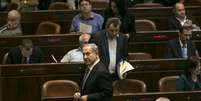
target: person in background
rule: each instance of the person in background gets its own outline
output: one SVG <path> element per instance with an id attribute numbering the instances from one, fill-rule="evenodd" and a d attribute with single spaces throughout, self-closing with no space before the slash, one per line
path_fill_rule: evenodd
<path id="1" fill-rule="evenodd" d="M 18 36 L 22 35 L 21 22 L 21 15 L 17 10 L 13 10 L 8 12 L 7 20 L 7 24 L 1 27 L 0 30 L 0 36 Z"/>
<path id="2" fill-rule="evenodd" d="M 86 34 L 81 34 L 79 38 L 79 44 L 80 46 L 76 49 L 71 50 L 63 56 L 63 57 L 60 62 L 83 62 L 84 60 L 83 61 L 83 56 L 82 49 L 83 45 L 87 44 L 89 42 L 91 35 L 89 34 L 84 33 Z"/>
<path id="3" fill-rule="evenodd" d="M 184 27 L 189 27 L 194 30 L 200 30 L 200 27 L 196 25 L 194 19 L 193 21 L 192 17 L 186 15 L 186 13 L 185 8 L 183 3 L 176 3 L 173 8 L 173 12 L 174 14 L 173 16 L 169 18 L 169 26 L 170 30 L 176 30 L 180 29 Z"/>
<path id="4" fill-rule="evenodd" d="M 127 9 L 128 7 L 127 8 L 128 3 L 127 5 L 127 0 L 110 0 L 108 8 L 107 7 L 104 13 L 104 18 L 105 20 L 103 26 L 103 30 L 104 28 L 104 27 L 107 21 L 110 17 L 116 17 L 120 18 L 120 19 L 122 23 L 120 27 L 120 33 L 121 31 L 124 35 L 125 34 L 130 37 L 133 37 L 136 31 L 135 30 L 135 17 L 133 15 L 129 14 Z"/>
<path id="5" fill-rule="evenodd" d="M 119 32 L 121 24 L 121 22 L 119 18 L 112 17 L 114 18 L 109 18 L 106 23 L 105 30 L 103 30 L 94 34 L 92 34 L 92 37 L 90 41 L 91 43 L 95 43 L 98 46 L 100 59 L 103 64 L 105 64 L 106 67 L 108 67 L 109 71 L 113 76 L 113 80 L 115 80 L 119 79 L 117 73 L 117 66 L 121 60 L 123 60 L 127 59 L 128 53 L 128 38 L 123 34 Z"/>
<path id="6" fill-rule="evenodd" d="M 103 17 L 100 15 L 96 13 L 92 12 L 92 5 L 90 0 L 80 0 L 79 2 L 80 6 L 80 10 L 81 12 L 73 18 L 71 25 L 70 32 L 75 32 L 90 33 L 94 33 L 100 31 L 102 29 L 102 25 L 104 21 Z"/>
<path id="7" fill-rule="evenodd" d="M 190 91 L 201 90 L 201 74 L 200 69 L 201 71 L 200 62 L 199 58 L 195 57 L 191 57 L 187 59 L 185 64 L 184 73 L 180 75 L 181 76 L 177 79 L 176 84 L 176 90 L 179 91 Z"/>
<path id="8" fill-rule="evenodd" d="M 16 4 L 17 2 L 19 6 L 18 10 L 23 11 L 34 11 L 38 10 L 38 7 L 37 7 L 39 4 L 39 0 L 15 0 Z"/>
<path id="9" fill-rule="evenodd" d="M 87 66 L 86 67 L 85 73 L 81 84 L 81 88 L 80 92 L 76 92 L 74 95 L 74 101 L 112 101 L 112 93 L 113 95 L 112 88 L 112 81 L 111 76 L 107 68 L 100 60 L 99 57 L 98 47 L 94 44 L 87 44 L 82 48 L 83 52 L 84 62 Z"/>
<path id="10" fill-rule="evenodd" d="M 179 33 L 179 37 L 171 40 L 169 42 L 168 40 L 168 44 L 164 55 L 165 58 L 187 58 L 193 56 L 199 56 L 199 55 L 196 48 L 195 44 L 190 40 L 192 34 L 191 29 L 187 28 L 182 28 L 181 30 L 180 28 L 178 35 Z"/>
<path id="11" fill-rule="evenodd" d="M 7 59 L 6 64 L 23 64 L 38 63 L 44 63 L 44 58 L 43 53 L 40 48 L 34 46 L 32 42 L 32 40 L 27 39 L 23 39 L 22 42 L 22 44 L 17 47 L 10 49 L 9 53 L 8 51 L 8 55 Z"/>

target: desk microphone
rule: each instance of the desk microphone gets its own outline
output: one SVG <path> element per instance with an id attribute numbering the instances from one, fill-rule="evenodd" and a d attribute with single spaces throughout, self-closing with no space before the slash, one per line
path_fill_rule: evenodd
<path id="1" fill-rule="evenodd" d="M 9 24 L 7 24 L 3 26 L 0 28 L 0 33 L 6 30 L 7 29 L 8 29 Z"/>

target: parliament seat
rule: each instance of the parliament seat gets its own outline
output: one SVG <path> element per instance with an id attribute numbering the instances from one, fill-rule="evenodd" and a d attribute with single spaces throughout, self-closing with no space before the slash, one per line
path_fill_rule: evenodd
<path id="1" fill-rule="evenodd" d="M 122 80 L 117 80 L 113 82 L 113 93 L 114 97 L 116 95 L 125 95 L 129 94 L 134 93 L 146 92 L 146 85 L 143 81 L 134 79 L 124 79 Z"/>
<path id="2" fill-rule="evenodd" d="M 79 87 L 77 83 L 73 81 L 69 80 L 52 80 L 45 82 L 42 87 L 42 97 L 73 97 L 74 93 L 75 93 L 79 91 Z"/>
<path id="3" fill-rule="evenodd" d="M 6 62 L 8 57 L 8 53 L 9 52 L 5 53 L 2 61 L 2 64 L 6 64 Z"/>
<path id="4" fill-rule="evenodd" d="M 135 20 L 136 28 L 136 32 L 143 31 L 156 31 L 157 30 L 156 27 L 155 23 L 153 21 L 145 19 L 137 19 L 139 20 Z"/>
<path id="5" fill-rule="evenodd" d="M 91 1 L 93 9 L 94 8 L 105 8 L 109 5 L 108 2 L 104 1 Z"/>
<path id="6" fill-rule="evenodd" d="M 50 21 L 43 21 L 45 22 L 41 22 L 38 27 L 36 31 L 37 36 L 38 35 L 51 34 L 59 34 L 61 29 L 60 26 L 60 25 Z"/>
<path id="7" fill-rule="evenodd" d="M 164 92 L 176 91 L 176 80 L 180 77 L 178 76 L 168 76 L 161 78 L 159 81 L 159 91 Z"/>
<path id="8" fill-rule="evenodd" d="M 68 4 L 64 2 L 55 2 L 51 3 L 48 9 L 49 10 L 66 10 L 70 9 Z"/>

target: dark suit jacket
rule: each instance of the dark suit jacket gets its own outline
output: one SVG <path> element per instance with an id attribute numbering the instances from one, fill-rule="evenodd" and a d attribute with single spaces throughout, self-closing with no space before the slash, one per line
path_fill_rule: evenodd
<path id="1" fill-rule="evenodd" d="M 111 101 L 112 95 L 113 94 L 112 89 L 112 80 L 111 75 L 108 70 L 105 66 L 105 65 L 100 62 L 98 63 L 97 63 L 91 71 L 87 79 L 84 87 L 80 87 L 84 89 L 81 90 L 81 95 L 88 95 L 88 101 Z"/>
<path id="2" fill-rule="evenodd" d="M 178 38 L 176 39 L 170 40 L 168 43 L 167 48 L 165 54 L 165 56 L 163 57 L 168 58 L 182 58 L 182 52 L 180 43 Z M 187 53 L 188 57 L 195 56 L 196 54 L 196 48 L 194 43 L 190 40 L 187 42 Z"/>
<path id="3" fill-rule="evenodd" d="M 110 62 L 109 52 L 108 39 L 106 35 L 106 31 L 104 30 L 97 33 L 93 34 L 92 33 L 92 38 L 91 42 L 96 44 L 98 46 L 100 59 L 102 62 L 102 63 L 106 65 L 106 67 L 108 67 Z M 117 38 L 117 47 L 116 51 L 117 49 L 116 53 L 117 51 L 116 56 L 116 63 L 120 62 L 121 59 L 126 59 L 128 55 L 128 39 L 125 35 L 121 34 L 119 34 L 119 36 Z"/>
<path id="4" fill-rule="evenodd" d="M 7 61 L 6 63 L 9 64 L 22 64 L 22 60 L 23 56 L 22 57 L 21 51 L 19 47 L 15 47 L 17 48 L 13 48 L 9 51 Z M 42 51 L 41 52 L 40 48 L 34 47 L 33 50 L 33 52 L 30 58 L 29 63 L 43 63 L 44 61 L 44 59 Z"/>
<path id="5" fill-rule="evenodd" d="M 169 21 L 169 29 L 172 30 L 177 30 L 182 28 L 182 26 L 179 21 L 180 20 L 177 20 L 175 16 L 171 16 L 173 17 L 170 17 L 168 21 Z M 193 24 L 194 22 L 192 18 L 192 17 L 187 16 L 187 19 L 191 20 Z"/>

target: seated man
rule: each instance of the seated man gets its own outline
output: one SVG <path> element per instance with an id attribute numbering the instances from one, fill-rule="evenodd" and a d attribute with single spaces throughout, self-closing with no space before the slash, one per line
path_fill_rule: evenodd
<path id="1" fill-rule="evenodd" d="M 187 58 L 193 56 L 198 56 L 198 54 L 194 43 L 190 40 L 191 34 L 192 34 L 190 29 L 187 29 L 183 28 L 179 30 L 179 37 L 175 39 L 169 41 L 167 47 L 165 54 L 165 58 Z"/>
<path id="2" fill-rule="evenodd" d="M 183 3 L 176 3 L 174 7 L 173 6 L 173 10 L 174 16 L 170 17 L 169 22 L 170 31 L 171 30 L 176 30 L 180 29 L 184 27 L 189 27 L 193 29 L 194 30 L 200 30 L 200 26 L 199 28 L 192 19 L 192 18 L 186 15 L 186 13 L 185 8 Z"/>
<path id="3" fill-rule="evenodd" d="M 79 2 L 80 6 L 80 10 L 81 10 L 80 14 L 77 15 L 73 18 L 70 30 L 70 32 L 75 32 L 90 33 L 94 33 L 101 30 L 102 29 L 102 25 L 104 21 L 104 18 L 102 16 L 91 11 L 92 9 L 91 1 L 89 0 L 80 0 Z"/>
<path id="4" fill-rule="evenodd" d="M 22 32 L 20 20 L 21 20 L 21 16 L 19 12 L 15 10 L 13 10 L 9 12 L 8 11 L 7 24 L 0 28 L 0 36 L 18 36 L 22 35 Z"/>
<path id="5" fill-rule="evenodd" d="M 6 63 L 7 64 L 22 64 L 37 63 L 43 63 L 44 61 L 44 59 L 42 51 L 41 52 L 40 48 L 34 47 L 32 41 L 28 39 L 25 39 L 23 40 L 21 45 L 19 45 L 19 47 L 12 48 L 8 53 L 8 57 Z"/>
<path id="6" fill-rule="evenodd" d="M 112 95 L 112 81 L 111 76 L 106 66 L 100 62 L 98 53 L 98 47 L 94 44 L 86 44 L 82 49 L 83 51 L 84 61 L 87 66 L 83 80 L 81 86 L 81 91 L 74 94 L 74 100 L 77 101 L 111 101 Z"/>
<path id="7" fill-rule="evenodd" d="M 80 47 L 76 49 L 71 50 L 66 54 L 64 56 L 61 60 L 61 62 L 83 62 L 84 61 L 83 58 L 83 54 L 81 49 L 84 44 L 88 43 L 89 40 L 91 36 L 88 34 L 81 34 L 79 38 L 79 41 Z"/>

